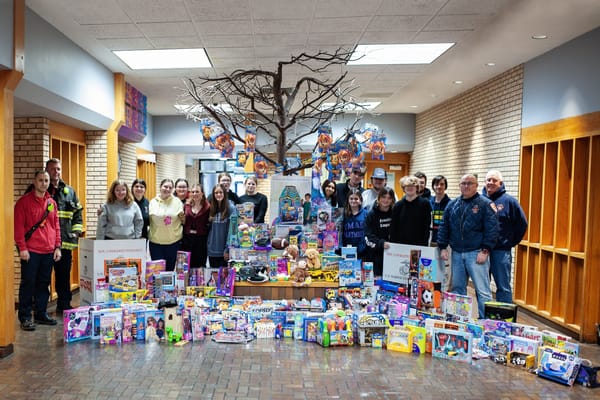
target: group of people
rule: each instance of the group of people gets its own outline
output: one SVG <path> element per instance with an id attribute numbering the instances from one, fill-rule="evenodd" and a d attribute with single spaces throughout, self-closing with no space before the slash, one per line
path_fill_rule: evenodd
<path id="1" fill-rule="evenodd" d="M 99 216 L 96 239 L 127 239 L 148 238 L 151 259 L 165 259 L 167 271 L 174 271 L 177 252 L 181 250 L 191 252 L 190 268 L 205 268 L 207 261 L 213 266 L 226 266 L 228 252 L 227 241 L 230 219 L 237 213 L 236 204 L 250 202 L 254 204 L 254 223 L 263 223 L 268 205 L 266 196 L 257 192 L 257 179 L 252 176 L 245 178 L 245 194 L 238 197 L 230 188 L 232 180 L 228 173 L 224 172 L 218 175 L 218 181 L 207 198 L 200 184 L 189 185 L 186 179 L 180 178 L 176 180 L 165 179 L 160 183 L 159 194 L 151 200 L 145 199 L 146 182 L 137 178 L 133 183 L 133 194 L 129 192 L 127 184 L 121 180 L 114 181 L 109 190 L 107 201 L 99 211 Z"/>
<path id="2" fill-rule="evenodd" d="M 389 248 L 391 243 L 424 246 L 438 246 L 442 260 L 447 260 L 451 257 L 451 292 L 466 295 L 469 276 L 473 282 L 477 296 L 479 317 L 484 317 L 484 302 L 492 300 L 490 284 L 492 277 L 497 287 L 495 300 L 508 303 L 512 302 L 511 276 L 512 256 L 511 249 L 521 241 L 527 228 L 527 221 L 522 208 L 515 198 L 507 194 L 500 171 L 492 170 L 487 173 L 484 188 L 479 193 L 477 178 L 475 174 L 467 174 L 462 177 L 459 184 L 461 195 L 451 201 L 446 192 L 449 183 L 444 176 L 438 175 L 432 181 L 433 195 L 426 187 L 427 177 L 421 172 L 402 177 L 400 183 L 405 195 L 397 202 L 394 190 L 386 186 L 387 175 L 384 169 L 375 168 L 371 177 L 372 188 L 365 190 L 361 186 L 363 174 L 360 169 L 354 169 L 346 182 L 335 185 L 327 181 L 323 185 L 323 193 L 333 207 L 344 207 L 344 215 L 341 231 L 341 246 L 357 246 L 359 258 L 364 261 L 373 261 L 374 276 L 382 276 L 384 250 Z M 448 245 L 453 250 L 450 256 Z"/>
<path id="3" fill-rule="evenodd" d="M 341 183 L 326 180 L 322 185 L 324 201 L 335 209 L 341 209 L 341 246 L 355 246 L 360 260 L 373 262 L 374 276 L 383 275 L 383 252 L 393 243 L 423 246 L 436 245 L 440 248 L 442 260 L 452 258 L 451 291 L 465 295 L 469 276 L 475 286 L 479 307 L 479 315 L 483 318 L 483 304 L 491 299 L 490 274 L 497 285 L 496 300 L 504 302 L 512 302 L 510 279 L 512 259 L 511 249 L 520 242 L 527 228 L 525 215 L 517 200 L 507 194 L 500 171 L 488 171 L 483 192 L 478 192 L 477 176 L 468 173 L 460 179 L 460 196 L 451 201 L 446 193 L 448 182 L 444 176 L 438 175 L 432 180 L 433 196 L 426 186 L 427 177 L 420 172 L 399 180 L 405 195 L 397 201 L 394 190 L 387 186 L 387 173 L 381 168 L 375 168 L 371 177 L 372 187 L 366 190 L 362 187 L 363 171 L 357 168 L 352 170 L 348 180 Z M 202 268 L 225 265 L 228 258 L 228 236 L 230 220 L 237 212 L 236 205 L 247 202 L 254 204 L 254 223 L 264 223 L 268 205 L 266 196 L 257 191 L 257 179 L 251 175 L 244 181 L 245 195 L 239 196 L 231 190 L 232 177 L 224 171 L 208 197 L 200 184 L 189 185 L 185 179 L 164 179 L 160 184 L 160 193 L 149 201 L 145 196 L 147 183 L 142 179 L 135 179 L 130 187 L 120 178 L 111 183 L 106 202 L 99 208 L 96 238 L 102 240 L 144 238 L 148 240 L 151 259 L 165 259 L 167 271 L 175 269 L 177 251 L 182 250 L 191 252 L 190 268 Z M 21 280 L 19 294 L 19 318 L 22 330 L 35 330 L 35 324 L 55 325 L 56 321 L 46 313 L 51 272 L 54 267 L 57 295 L 57 312 L 71 308 L 70 273 L 73 249 L 77 247 L 78 239 L 83 230 L 81 205 L 74 190 L 61 179 L 61 164 L 59 159 L 49 159 L 46 168 L 35 173 L 33 183 L 23 197 L 15 204 L 14 235 L 21 262 Z M 452 248 L 451 257 L 446 247 Z"/>

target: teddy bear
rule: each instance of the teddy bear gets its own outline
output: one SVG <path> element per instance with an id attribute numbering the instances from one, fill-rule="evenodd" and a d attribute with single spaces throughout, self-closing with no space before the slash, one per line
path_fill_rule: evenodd
<path id="1" fill-rule="evenodd" d="M 321 264 L 320 255 L 318 250 L 313 248 L 310 248 L 305 251 L 305 255 L 307 260 L 307 265 L 309 270 L 320 270 L 321 268 Z"/>
<path id="2" fill-rule="evenodd" d="M 294 261 L 298 258 L 299 254 L 299 249 L 297 245 L 288 245 L 285 249 L 283 253 L 283 256 L 288 258 L 290 261 Z"/>
<path id="3" fill-rule="evenodd" d="M 307 262 L 305 259 L 301 259 L 296 262 L 296 266 L 292 273 L 291 277 L 294 283 L 300 284 L 309 283 L 310 276 L 307 270 Z"/>

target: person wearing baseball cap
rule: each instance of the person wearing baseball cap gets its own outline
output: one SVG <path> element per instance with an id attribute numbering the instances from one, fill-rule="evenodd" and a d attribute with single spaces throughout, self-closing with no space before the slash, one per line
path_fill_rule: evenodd
<path id="1" fill-rule="evenodd" d="M 371 180 L 372 187 L 366 190 L 362 193 L 363 201 L 363 206 L 367 211 L 371 209 L 377 198 L 381 189 L 385 187 L 387 183 L 387 175 L 386 171 L 382 168 L 375 168 L 370 178 Z M 394 203 L 396 200 L 394 196 Z"/>

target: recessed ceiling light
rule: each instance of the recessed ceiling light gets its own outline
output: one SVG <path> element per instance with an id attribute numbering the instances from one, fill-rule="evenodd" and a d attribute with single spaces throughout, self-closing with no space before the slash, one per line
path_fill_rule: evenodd
<path id="1" fill-rule="evenodd" d="M 171 69 L 194 68 L 208 68 L 212 67 L 204 49 L 202 48 L 194 49 L 173 49 L 151 50 L 114 51 L 114 54 L 118 57 L 133 70 L 142 69 Z"/>
<path id="2" fill-rule="evenodd" d="M 457 80 L 453 81 L 453 83 L 459 85 L 459 84 L 463 84 L 463 81 L 461 80 Z"/>
<path id="3" fill-rule="evenodd" d="M 380 102 L 360 102 L 355 104 L 351 103 L 345 105 L 343 109 L 344 112 L 356 111 L 365 110 L 373 110 L 382 103 Z M 330 102 L 326 102 L 321 104 L 319 108 L 321 110 L 329 109 L 335 106 L 335 103 Z"/>
<path id="4" fill-rule="evenodd" d="M 416 105 L 410 105 L 409 108 L 418 108 L 418 106 Z"/>
<path id="5" fill-rule="evenodd" d="M 541 34 L 543 35 L 532 35 L 531 38 L 537 40 L 541 40 L 546 39 L 549 37 L 546 35 Z"/>
<path id="6" fill-rule="evenodd" d="M 489 62 L 484 65 L 491 67 L 492 67 L 496 65 L 497 64 L 493 62 Z"/>
<path id="7" fill-rule="evenodd" d="M 351 65 L 399 64 L 428 64 L 432 62 L 455 44 L 453 43 L 426 43 L 424 44 L 400 44 L 378 45 L 358 45 L 347 64 Z"/>

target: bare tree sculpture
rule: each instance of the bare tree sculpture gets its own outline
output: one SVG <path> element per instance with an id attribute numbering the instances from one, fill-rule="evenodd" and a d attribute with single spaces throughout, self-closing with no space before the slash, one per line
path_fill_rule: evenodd
<path id="1" fill-rule="evenodd" d="M 259 69 L 236 70 L 221 77 L 202 77 L 186 79 L 186 92 L 179 101 L 188 118 L 199 119 L 208 116 L 239 141 L 243 143 L 246 126 L 251 125 L 256 128 L 257 135 L 267 135 L 276 146 L 276 159 L 257 148 L 256 152 L 272 163 L 284 164 L 286 153 L 295 146 L 299 149 L 298 142 L 303 138 L 316 132 L 319 126 L 331 120 L 334 115 L 361 108 L 350 95 L 356 87 L 353 80 L 347 79 L 347 72 L 340 72 L 351 56 L 352 52 L 339 48 L 333 52 L 321 51 L 315 54 L 304 53 L 293 57 L 288 61 L 279 61 L 276 72 Z M 284 86 L 295 74 L 302 76 L 291 86 Z M 231 109 L 227 110 L 222 104 L 227 104 Z"/>

